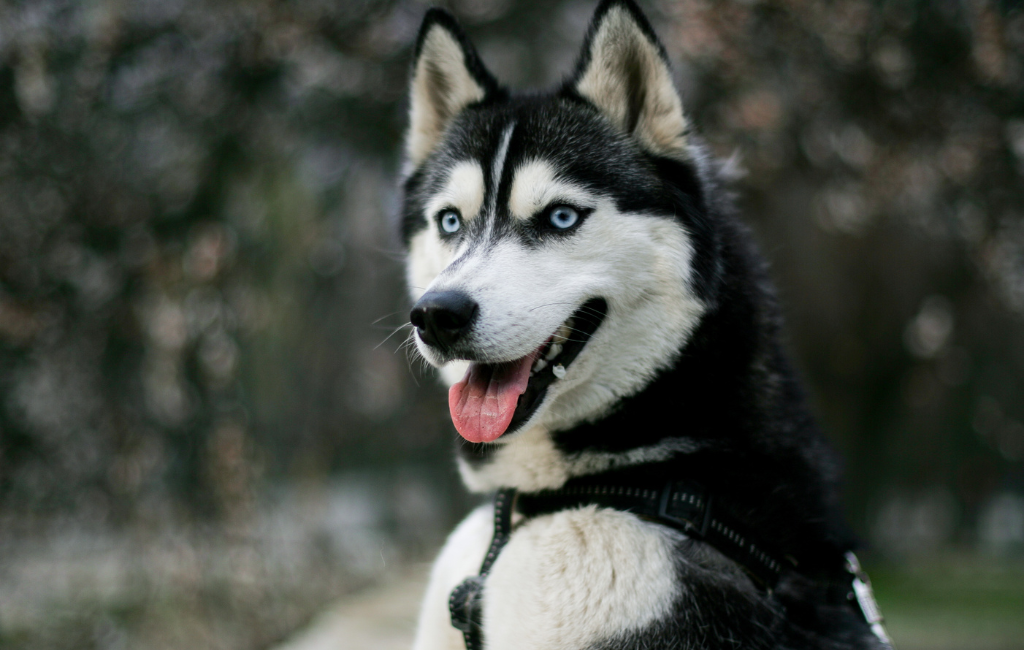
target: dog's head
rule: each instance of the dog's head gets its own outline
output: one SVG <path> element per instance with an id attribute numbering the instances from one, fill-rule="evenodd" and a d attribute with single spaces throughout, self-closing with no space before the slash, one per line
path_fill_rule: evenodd
<path id="1" fill-rule="evenodd" d="M 491 76 L 454 20 L 441 10 L 430 10 L 420 31 L 411 83 L 411 102 L 404 189 L 403 234 L 408 250 L 407 278 L 415 305 L 411 313 L 418 350 L 451 384 L 449 399 L 453 421 L 463 437 L 474 443 L 508 442 L 528 430 L 557 431 L 600 417 L 624 398 L 642 389 L 657 373 L 673 363 L 705 311 L 713 263 L 713 235 L 707 223 L 702 187 L 705 166 L 687 133 L 687 124 L 662 46 L 632 1 L 604 1 L 596 12 L 574 73 L 562 87 L 546 95 L 512 96 Z"/>

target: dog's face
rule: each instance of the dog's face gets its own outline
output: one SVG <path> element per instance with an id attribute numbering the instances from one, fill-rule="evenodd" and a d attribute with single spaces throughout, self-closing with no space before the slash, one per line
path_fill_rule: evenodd
<path id="1" fill-rule="evenodd" d="M 674 361 L 705 310 L 694 284 L 695 240 L 679 206 L 689 200 L 664 180 L 659 161 L 689 164 L 693 153 L 685 139 L 686 122 L 662 52 L 644 19 L 625 6 L 611 3 L 595 16 L 576 73 L 563 89 L 549 95 L 510 99 L 484 69 L 472 48 L 447 14 L 430 12 L 421 31 L 412 83 L 402 234 L 408 246 L 407 277 L 415 305 L 411 315 L 418 350 L 451 384 L 449 399 L 453 421 L 463 438 L 475 443 L 508 442 L 527 430 L 559 431 L 601 416 L 623 398 L 640 390 L 656 373 Z"/>

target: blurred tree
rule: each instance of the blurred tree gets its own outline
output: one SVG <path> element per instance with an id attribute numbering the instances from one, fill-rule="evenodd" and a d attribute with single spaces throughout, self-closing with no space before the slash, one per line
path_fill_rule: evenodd
<path id="1" fill-rule="evenodd" d="M 400 255 L 391 232 L 409 50 L 425 6 L 410 0 L 372 2 L 171 0 L 129 3 L 44 0 L 0 5 L 0 509 L 14 526 L 29 514 L 64 512 L 119 521 L 177 509 L 226 516 L 245 511 L 255 488 L 266 481 L 415 463 L 435 467 L 441 482 L 454 483 L 448 450 L 454 438 L 439 389 L 407 372 Z M 772 260 L 790 318 L 790 338 L 827 429 L 849 458 L 849 501 L 856 526 L 866 533 L 901 498 L 912 512 L 940 508 L 938 540 L 971 535 L 974 519 L 1000 492 L 1024 490 L 1024 328 L 1024 14 L 1014 2 L 830 2 L 645 2 L 674 62 L 691 116 L 718 155 L 737 155 L 747 175 L 736 183 L 741 204 Z M 554 83 L 569 69 L 593 3 L 462 0 L 450 2 L 498 76 L 517 88 Z"/>

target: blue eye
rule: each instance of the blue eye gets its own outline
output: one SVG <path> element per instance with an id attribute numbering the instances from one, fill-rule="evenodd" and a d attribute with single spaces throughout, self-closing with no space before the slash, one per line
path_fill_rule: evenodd
<path id="1" fill-rule="evenodd" d="M 458 212 L 454 210 L 449 209 L 441 212 L 439 216 L 439 222 L 442 232 L 449 234 L 453 234 L 459 231 L 461 227 L 461 218 Z"/>
<path id="2" fill-rule="evenodd" d="M 556 228 L 562 230 L 570 228 L 578 223 L 580 216 L 578 212 L 573 208 L 569 206 L 561 205 L 553 208 L 550 212 L 548 218 L 551 225 Z"/>

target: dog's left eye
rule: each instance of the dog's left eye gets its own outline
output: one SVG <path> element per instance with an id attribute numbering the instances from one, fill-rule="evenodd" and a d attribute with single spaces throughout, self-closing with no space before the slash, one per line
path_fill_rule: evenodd
<path id="1" fill-rule="evenodd" d="M 580 216 L 577 210 L 569 206 L 563 205 L 553 207 L 549 212 L 548 217 L 549 222 L 555 229 L 564 230 L 572 227 L 579 222 Z"/>
<path id="2" fill-rule="evenodd" d="M 459 231 L 461 227 L 461 218 L 458 212 L 452 209 L 448 209 L 441 212 L 438 216 L 438 220 L 442 231 L 447 234 L 453 234 Z"/>

